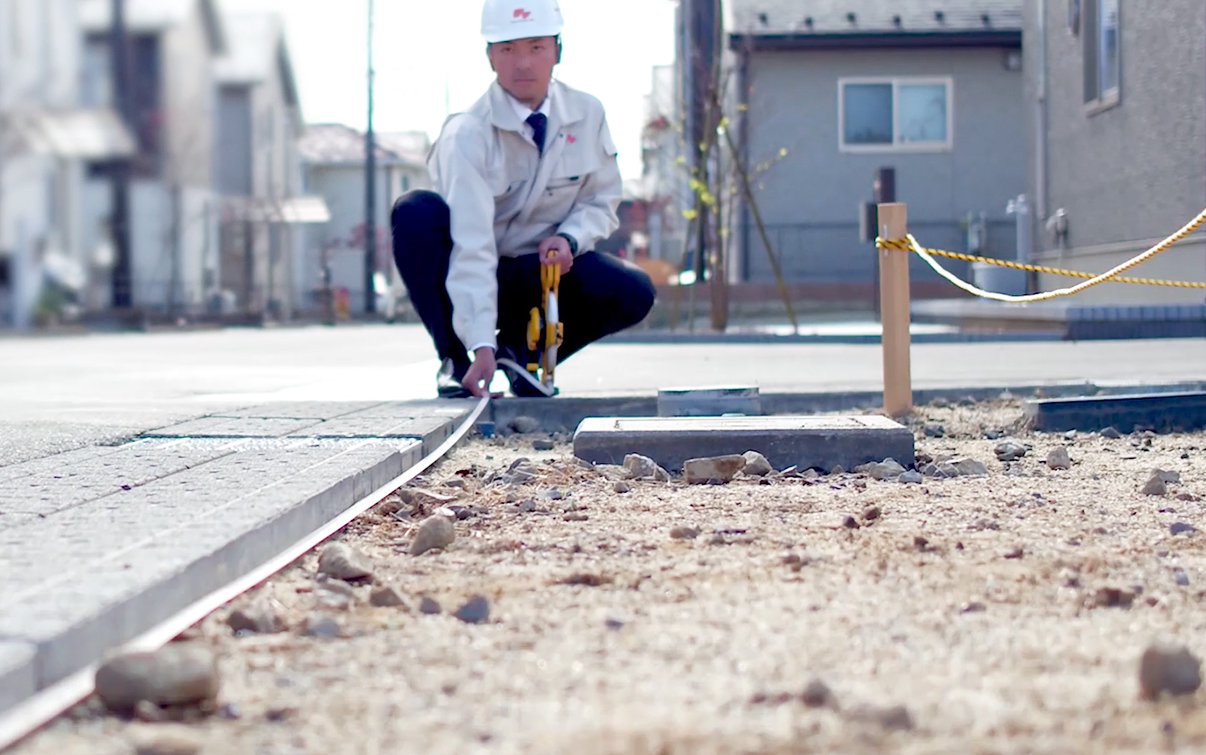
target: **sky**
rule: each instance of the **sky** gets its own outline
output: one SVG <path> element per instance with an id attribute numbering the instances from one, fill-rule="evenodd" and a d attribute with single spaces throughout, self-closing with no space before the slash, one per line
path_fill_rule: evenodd
<path id="1" fill-rule="evenodd" d="M 381 131 L 421 130 L 436 138 L 445 119 L 447 106 L 453 113 L 466 109 L 484 93 L 492 79 L 480 33 L 481 0 L 375 0 L 375 127 Z M 640 135 L 645 118 L 645 97 L 651 89 L 652 67 L 674 62 L 673 24 L 676 0 L 559 0 L 566 20 L 563 61 L 555 76 L 567 84 L 593 94 L 603 102 L 620 155 L 621 170 L 626 179 L 640 177 Z M 339 122 L 363 130 L 367 120 L 367 0 L 220 0 L 227 11 L 277 11 L 284 17 L 306 122 Z"/>

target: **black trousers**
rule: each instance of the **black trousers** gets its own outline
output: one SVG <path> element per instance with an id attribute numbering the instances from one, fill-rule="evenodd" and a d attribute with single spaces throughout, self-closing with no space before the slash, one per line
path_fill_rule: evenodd
<path id="1" fill-rule="evenodd" d="M 428 191 L 410 191 L 394 204 L 391 218 L 394 258 L 415 309 L 430 334 L 440 358 L 453 360 L 455 378 L 460 379 L 473 361 L 452 326 L 452 305 L 446 289 L 452 247 L 449 207 L 439 195 Z M 649 277 L 636 266 L 611 255 L 589 252 L 577 256 L 570 272 L 561 277 L 559 302 L 560 316 L 565 328 L 565 341 L 558 354 L 559 364 L 590 343 L 641 322 L 652 308 L 656 293 Z M 539 306 L 542 294 L 539 255 L 531 254 L 516 258 L 500 257 L 498 271 L 498 341 L 500 348 L 509 347 L 522 357 L 526 349 L 526 332 L 531 309 Z"/>

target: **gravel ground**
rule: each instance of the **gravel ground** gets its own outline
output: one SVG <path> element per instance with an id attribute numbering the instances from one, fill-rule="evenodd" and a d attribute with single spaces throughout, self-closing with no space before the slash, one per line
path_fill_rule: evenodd
<path id="1" fill-rule="evenodd" d="M 16 749 L 20 755 L 146 753 L 559 753 L 651 755 L 832 752 L 1101 752 L 1206 751 L 1205 694 L 1148 702 L 1139 693 L 1139 658 L 1151 642 L 1162 639 L 1205 653 L 1206 534 L 1171 531 L 1172 524 L 1201 525 L 1206 489 L 1206 435 L 1040 435 L 1024 430 L 1020 403 L 1003 400 L 987 406 L 925 406 L 914 420 L 920 456 L 971 456 L 987 465 L 989 476 L 902 483 L 853 474 L 738 479 L 724 486 L 631 481 L 580 466 L 565 443 L 537 453 L 531 436 L 471 441 L 414 486 L 447 499 L 406 492 L 358 521 L 338 538 L 368 558 L 374 584 L 350 586 L 318 576 L 316 553 L 211 617 L 184 638 L 216 650 L 223 679 L 218 714 L 188 724 L 152 724 L 106 715 L 98 700 L 86 702 Z M 417 556 L 408 553 L 422 520 L 444 506 L 460 516 L 453 545 Z M 266 606 L 288 628 L 276 634 L 234 634 L 228 623 L 232 610 Z M 522 456 L 532 460 L 536 477 L 523 485 L 488 482 Z M 470 625 L 451 614 L 479 594 L 489 601 L 489 620 Z M 997 434 L 1031 446 L 1026 457 L 1008 464 L 996 460 Z M 1141 493 L 1155 467 L 1181 474 L 1162 497 Z M 394 586 L 405 605 L 376 608 L 369 596 L 381 586 Z M 1072 468 L 1051 471 L 1044 460 L 1055 447 L 1068 447 Z M 338 630 L 338 639 L 307 636 Z"/>

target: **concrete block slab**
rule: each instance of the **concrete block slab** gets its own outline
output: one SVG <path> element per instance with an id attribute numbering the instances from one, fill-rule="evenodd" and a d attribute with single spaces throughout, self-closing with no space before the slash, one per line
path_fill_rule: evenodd
<path id="1" fill-rule="evenodd" d="M 778 470 L 794 466 L 827 470 L 839 465 L 849 470 L 861 464 L 893 458 L 909 467 L 914 459 L 914 440 L 912 431 L 881 416 L 833 417 L 803 417 L 604 418 L 587 418 L 579 427 L 573 440 L 576 457 L 595 463 L 620 464 L 626 455 L 634 453 L 649 457 L 671 472 L 679 472 L 687 459 L 738 454 L 751 450 L 760 451 Z"/>
<path id="2" fill-rule="evenodd" d="M 762 414 L 759 391 L 758 387 L 715 387 L 711 388 L 685 388 L 660 390 L 658 394 L 658 416 L 665 417 L 698 416 L 720 416 L 728 414 L 737 414 L 753 416 Z"/>
<path id="3" fill-rule="evenodd" d="M 282 437 L 300 432 L 320 422 L 312 419 L 274 418 L 241 418 L 207 417 L 144 433 L 145 438 L 215 438 Z"/>
<path id="4" fill-rule="evenodd" d="M 213 416 L 227 418 L 282 419 L 311 419 L 317 421 L 333 419 L 377 406 L 380 402 L 281 402 L 256 406 L 230 411 L 221 412 Z"/>
<path id="5" fill-rule="evenodd" d="M 403 419 L 424 416 L 435 416 L 444 417 L 456 422 L 469 415 L 477 404 L 477 400 L 450 400 L 432 399 L 382 403 L 369 408 L 357 411 L 345 416 L 360 418 L 393 419 Z"/>
<path id="6" fill-rule="evenodd" d="M 0 641 L 0 714 L 16 706 L 37 692 L 37 679 L 35 663 L 35 647 L 30 643 L 9 641 Z"/>
<path id="7" fill-rule="evenodd" d="M 422 442 L 425 453 L 429 453 L 451 436 L 455 425 L 451 419 L 440 416 L 425 416 L 390 419 L 354 416 L 331 419 L 288 436 L 294 438 L 306 437 L 351 439 L 358 438 L 387 438 L 414 439 Z"/>
<path id="8" fill-rule="evenodd" d="M 1027 402 L 1025 410 L 1035 429 L 1046 432 L 1097 431 L 1111 426 L 1123 433 L 1128 433 L 1138 429 L 1150 429 L 1163 432 L 1178 431 L 1190 431 L 1206 428 L 1206 392 L 1159 393 L 1039 400 Z"/>
<path id="9" fill-rule="evenodd" d="M 169 496 L 145 495 L 141 502 L 106 508 L 98 503 L 66 516 L 40 520 L 48 530 L 0 544 L 0 553 L 7 553 L 20 543 L 31 553 L 41 547 L 41 568 L 21 573 L 21 583 L 0 585 L 0 637 L 13 637 L 36 646 L 37 685 L 44 689 L 169 617 L 201 597 L 254 568 L 415 464 L 422 457 L 418 440 L 374 442 L 345 441 L 316 444 L 310 448 L 280 441 L 272 463 L 257 462 L 259 473 L 226 479 L 227 468 L 213 486 L 199 490 L 201 500 L 183 501 L 179 496 L 184 486 L 178 484 Z M 67 536 L 77 528 L 91 531 L 76 541 Z"/>

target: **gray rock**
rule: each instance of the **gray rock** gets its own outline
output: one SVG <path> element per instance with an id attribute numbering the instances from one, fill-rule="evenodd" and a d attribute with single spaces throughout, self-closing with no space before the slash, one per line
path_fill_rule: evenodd
<path id="1" fill-rule="evenodd" d="M 987 467 L 982 463 L 974 459 L 968 458 L 953 459 L 949 462 L 950 466 L 954 468 L 958 476 L 987 476 L 988 472 Z"/>
<path id="2" fill-rule="evenodd" d="M 433 516 L 421 524 L 409 549 L 410 556 L 419 556 L 432 550 L 441 550 L 454 543 L 456 535 L 453 523 L 445 517 L 439 516 Z"/>
<path id="3" fill-rule="evenodd" d="M 1185 522 L 1175 522 L 1170 527 L 1170 534 L 1174 536 L 1181 534 L 1194 534 L 1198 532 L 1197 528 Z"/>
<path id="4" fill-rule="evenodd" d="M 869 522 L 880 519 L 882 515 L 882 509 L 878 506 L 870 506 L 864 509 L 863 516 L 864 521 Z"/>
<path id="5" fill-rule="evenodd" d="M 371 566 L 367 558 L 360 552 L 343 543 L 337 542 L 326 546 L 321 553 L 318 565 L 318 573 L 337 579 L 347 581 L 371 581 L 373 574 Z"/>
<path id="6" fill-rule="evenodd" d="M 914 727 L 911 715 L 905 706 L 880 707 L 867 705 L 860 705 L 850 711 L 848 715 L 850 719 L 879 726 L 888 731 L 911 731 Z"/>
<path id="7" fill-rule="evenodd" d="M 404 598 L 394 586 L 381 586 L 374 590 L 370 597 L 370 604 L 375 607 L 393 608 L 406 606 Z"/>
<path id="8" fill-rule="evenodd" d="M 621 480 L 613 483 L 613 491 L 617 494 L 625 494 L 630 493 L 632 489 L 630 483 Z"/>
<path id="9" fill-rule="evenodd" d="M 1110 426 L 1101 430 L 1099 434 L 1102 438 L 1111 439 L 1119 439 L 1123 436 L 1115 427 Z"/>
<path id="10" fill-rule="evenodd" d="M 1159 469 L 1154 469 L 1152 473 L 1154 476 L 1158 476 L 1167 484 L 1179 484 L 1181 481 L 1181 474 L 1176 471 L 1163 470 Z"/>
<path id="11" fill-rule="evenodd" d="M 1174 571 L 1174 580 L 1177 585 L 1182 586 L 1188 586 L 1190 583 L 1188 576 L 1183 570 L 1179 569 Z"/>
<path id="12" fill-rule="evenodd" d="M 945 428 L 939 424 L 934 424 L 926 424 L 924 428 L 924 436 L 932 438 L 941 438 L 945 436 Z"/>
<path id="13" fill-rule="evenodd" d="M 1053 449 L 1049 452 L 1046 461 L 1047 466 L 1053 470 L 1067 470 L 1071 468 L 1071 459 L 1067 449 L 1061 446 Z"/>
<path id="14" fill-rule="evenodd" d="M 422 596 L 419 607 L 420 613 L 427 615 L 439 615 L 442 611 L 440 604 L 429 596 Z"/>
<path id="15" fill-rule="evenodd" d="M 1163 478 L 1159 474 L 1155 474 L 1150 477 L 1141 490 L 1144 495 L 1161 497 L 1167 495 L 1167 486 Z"/>
<path id="16" fill-rule="evenodd" d="M 651 459 L 640 455 L 632 454 L 625 457 L 623 466 L 628 472 L 630 478 L 638 480 L 652 480 L 666 482 L 670 480 L 670 474 Z"/>
<path id="17" fill-rule="evenodd" d="M 540 430 L 541 424 L 537 419 L 526 416 L 517 416 L 509 423 L 512 430 L 517 433 L 522 434 L 529 434 L 534 433 Z"/>
<path id="18" fill-rule="evenodd" d="M 333 639 L 342 636 L 342 628 L 338 620 L 333 617 L 322 614 L 313 614 L 306 618 L 304 629 L 304 634 L 309 637 L 323 639 Z"/>
<path id="19" fill-rule="evenodd" d="M 923 480 L 922 474 L 916 471 L 907 471 L 898 476 L 898 482 L 905 484 L 920 484 Z"/>
<path id="20" fill-rule="evenodd" d="M 998 460 L 1002 462 L 1010 462 L 1015 461 L 1024 457 L 1028 454 L 1029 449 L 1024 445 L 1014 440 L 1005 440 L 997 445 L 994 450 Z"/>
<path id="21" fill-rule="evenodd" d="M 449 505 L 458 499 L 454 496 L 447 496 L 424 489 L 415 488 L 400 490 L 398 494 L 402 501 L 408 505 L 428 509 Z"/>
<path id="22" fill-rule="evenodd" d="M 211 649 L 196 643 L 173 643 L 153 653 L 133 653 L 112 658 L 101 665 L 95 674 L 95 690 L 98 697 L 111 712 L 129 713 L 142 701 L 161 706 L 191 705 L 214 701 L 219 693 L 220 681 L 216 657 Z"/>
<path id="23" fill-rule="evenodd" d="M 801 696 L 801 700 L 808 708 L 837 707 L 837 703 L 834 695 L 831 690 L 825 682 L 819 679 L 814 679 L 807 684 Z"/>
<path id="24" fill-rule="evenodd" d="M 1065 440 L 1072 441 L 1076 440 L 1078 436 L 1077 430 L 1069 430 L 1064 435 Z"/>
<path id="25" fill-rule="evenodd" d="M 877 480 L 885 480 L 897 478 L 906 471 L 904 467 L 894 460 L 890 458 L 878 463 L 871 463 L 858 466 L 853 470 L 857 473 L 867 475 Z"/>
<path id="26" fill-rule="evenodd" d="M 673 528 L 670 532 L 671 539 L 680 540 L 694 540 L 700 535 L 701 531 L 697 527 L 683 526 Z"/>
<path id="27" fill-rule="evenodd" d="M 769 475 L 775 472 L 774 468 L 769 462 L 763 454 L 755 451 L 749 451 L 742 455 L 745 460 L 745 465 L 742 471 L 745 475 L 760 477 Z"/>
<path id="28" fill-rule="evenodd" d="M 472 624 L 481 624 L 488 620 L 490 612 L 490 605 L 488 600 L 483 596 L 479 595 L 473 597 L 458 609 L 454 614 L 456 618 L 465 623 Z"/>
<path id="29" fill-rule="evenodd" d="M 549 490 L 544 493 L 543 498 L 550 501 L 558 501 L 562 500 L 567 496 L 564 492 L 555 488 Z"/>
<path id="30" fill-rule="evenodd" d="M 527 499 L 519 504 L 518 508 L 521 513 L 531 513 L 537 510 L 538 506 L 534 499 Z"/>
<path id="31" fill-rule="evenodd" d="M 238 608 L 231 612 L 226 622 L 232 631 L 257 634 L 271 634 L 283 632 L 287 628 L 284 618 L 269 601 L 260 600 Z"/>
<path id="32" fill-rule="evenodd" d="M 595 466 L 595 471 L 599 473 L 607 479 L 615 481 L 628 479 L 631 477 L 629 470 L 622 466 L 601 464 Z"/>
<path id="33" fill-rule="evenodd" d="M 1200 661 L 1186 647 L 1177 647 L 1154 645 L 1146 649 L 1140 661 L 1139 682 L 1142 696 L 1148 699 L 1157 699 L 1164 693 L 1179 696 L 1192 694 L 1201 686 Z"/>
<path id="34" fill-rule="evenodd" d="M 686 483 L 691 485 L 704 484 L 715 481 L 725 483 L 729 482 L 746 466 L 746 460 L 743 456 L 732 455 L 717 457 L 692 459 L 685 462 L 683 468 L 683 476 Z"/>
<path id="35" fill-rule="evenodd" d="M 828 474 L 831 476 L 840 476 L 845 474 L 845 470 L 843 466 L 839 464 L 837 464 L 830 469 Z"/>
<path id="36" fill-rule="evenodd" d="M 550 440 L 535 440 L 532 444 L 534 451 L 544 452 L 553 451 L 555 448 L 555 443 Z"/>

